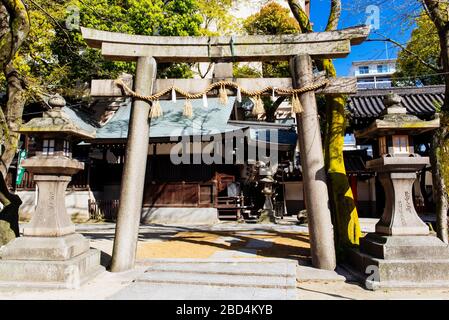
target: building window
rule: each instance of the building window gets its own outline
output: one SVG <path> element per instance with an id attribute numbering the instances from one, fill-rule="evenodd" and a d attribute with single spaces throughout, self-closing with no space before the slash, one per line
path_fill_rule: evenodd
<path id="1" fill-rule="evenodd" d="M 55 140 L 53 139 L 47 139 L 43 140 L 43 146 L 42 153 L 45 155 L 50 155 L 54 154 L 55 148 Z"/>
<path id="2" fill-rule="evenodd" d="M 382 157 L 383 155 L 387 154 L 387 151 L 386 138 L 384 135 L 383 137 L 379 137 L 379 152 Z"/>
<path id="3" fill-rule="evenodd" d="M 360 66 L 359 69 L 359 73 L 362 74 L 369 74 L 369 67 L 367 66 Z"/>
<path id="4" fill-rule="evenodd" d="M 394 135 L 393 138 L 393 151 L 395 154 L 402 153 L 409 153 L 409 143 L 408 136 L 406 135 Z"/>
<path id="5" fill-rule="evenodd" d="M 64 141 L 63 149 L 64 153 L 64 156 L 67 156 L 68 157 L 70 153 L 70 146 L 69 141 L 65 140 Z"/>
<path id="6" fill-rule="evenodd" d="M 378 65 L 377 68 L 377 72 L 380 73 L 387 73 L 388 71 L 388 66 L 386 65 Z"/>

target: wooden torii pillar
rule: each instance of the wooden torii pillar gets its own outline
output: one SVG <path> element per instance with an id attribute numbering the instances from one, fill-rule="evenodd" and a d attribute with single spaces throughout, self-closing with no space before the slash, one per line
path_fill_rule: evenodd
<path id="1" fill-rule="evenodd" d="M 300 88 L 313 82 L 311 58 L 338 58 L 347 56 L 350 52 L 351 46 L 362 43 L 369 34 L 369 27 L 362 26 L 336 31 L 295 35 L 219 37 L 162 37 L 132 35 L 82 28 L 82 34 L 89 46 L 100 49 L 105 58 L 116 61 L 136 61 L 137 65 L 134 89 L 138 94 L 149 95 L 175 85 L 193 93 L 200 92 L 211 83 L 211 79 L 156 79 L 156 62 L 219 62 L 270 61 L 290 61 L 293 79 L 235 79 L 237 83 L 250 90 L 267 86 Z M 314 91 L 299 95 L 305 111 L 297 117 L 299 138 L 304 178 L 305 199 L 308 211 L 312 258 L 313 265 L 321 269 L 334 270 L 336 266 L 333 232 L 330 212 L 320 130 Z M 143 195 L 147 156 L 149 131 L 148 116 L 150 106 L 149 102 L 134 100 L 132 108 L 125 164 L 123 174 L 112 261 L 111 271 L 116 272 L 128 270 L 134 268 Z M 353 93 L 357 90 L 355 78 L 331 79 L 331 84 L 319 92 L 326 94 Z M 97 80 L 92 83 L 92 96 L 121 96 L 121 91 L 112 80 Z"/>

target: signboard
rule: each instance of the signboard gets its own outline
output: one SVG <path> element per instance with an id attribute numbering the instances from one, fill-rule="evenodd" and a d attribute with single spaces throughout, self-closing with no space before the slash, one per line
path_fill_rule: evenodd
<path id="1" fill-rule="evenodd" d="M 22 150 L 19 151 L 18 156 L 17 172 L 16 181 L 16 185 L 17 185 L 21 184 L 25 172 L 25 168 L 22 167 L 21 162 L 25 159 L 27 155 L 27 151 L 22 149 Z"/>

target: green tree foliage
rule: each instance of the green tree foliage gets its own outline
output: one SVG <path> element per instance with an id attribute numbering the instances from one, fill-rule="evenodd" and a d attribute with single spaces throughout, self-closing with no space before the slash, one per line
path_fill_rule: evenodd
<path id="1" fill-rule="evenodd" d="M 234 64 L 233 69 L 233 76 L 236 78 L 260 78 L 262 77 L 262 73 L 248 65 L 242 65 Z"/>
<path id="2" fill-rule="evenodd" d="M 253 35 L 265 35 L 288 34 L 292 34 L 299 33 L 301 30 L 298 23 L 294 18 L 290 16 L 290 10 L 275 2 L 271 2 L 266 5 L 258 12 L 247 18 L 243 23 L 243 27 L 248 34 Z M 267 62 L 262 64 L 262 73 L 265 78 L 275 78 L 290 77 L 290 72 L 288 62 Z"/>
<path id="3" fill-rule="evenodd" d="M 440 66 L 440 49 L 438 33 L 435 26 L 427 15 L 425 13 L 416 19 L 417 26 L 413 31 L 411 37 L 405 49 L 401 50 L 398 56 L 397 66 L 398 70 L 394 76 L 397 85 L 413 85 L 420 83 L 425 85 L 444 84 L 444 78 L 438 75 L 434 75 L 436 72 L 434 68 L 422 63 L 419 59 L 423 60 L 428 64 L 437 68 Z"/>
<path id="4" fill-rule="evenodd" d="M 275 2 L 271 2 L 266 5 L 257 13 L 247 18 L 244 22 L 244 28 L 248 34 L 255 35 L 266 35 L 289 34 L 300 33 L 300 28 L 298 22 L 294 18 L 290 16 L 290 10 L 281 6 Z"/>
<path id="5" fill-rule="evenodd" d="M 243 24 L 244 28 L 249 35 L 269 35 L 292 34 L 300 33 L 300 27 L 298 23 L 294 18 L 290 16 L 290 10 L 281 6 L 275 2 L 271 2 L 262 7 L 260 11 L 246 19 Z M 288 62 L 270 62 L 262 64 L 262 72 L 264 77 L 289 77 L 290 75 Z"/>
<path id="6" fill-rule="evenodd" d="M 231 33 L 234 33 L 240 29 L 240 19 L 238 19 L 231 14 L 231 7 L 235 4 L 235 0 L 197 0 L 199 11 L 203 19 L 202 28 L 203 28 L 202 33 L 205 35 L 227 35 Z"/>
<path id="7" fill-rule="evenodd" d="M 35 0 L 29 1 L 29 12 L 31 24 L 31 32 L 15 60 L 15 65 L 26 78 L 30 85 L 30 93 L 37 93 L 41 91 L 59 92 L 69 98 L 78 98 L 82 95 L 87 84 L 94 78 L 115 78 L 123 72 L 133 73 L 135 67 L 133 63 L 105 61 L 98 50 L 87 47 L 76 24 L 77 15 L 82 26 L 108 31 L 147 35 L 176 36 L 200 35 L 202 19 L 196 0 L 175 0 L 171 1 L 155 0 Z M 194 76 L 189 66 L 185 64 L 160 64 L 158 72 L 160 77 L 177 77 L 186 78 Z M 76 27 L 71 30 L 67 28 L 67 21 Z"/>

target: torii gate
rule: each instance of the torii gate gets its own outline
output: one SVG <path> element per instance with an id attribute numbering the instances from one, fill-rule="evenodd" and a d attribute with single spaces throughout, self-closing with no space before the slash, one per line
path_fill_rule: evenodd
<path id="1" fill-rule="evenodd" d="M 208 79 L 156 79 L 157 62 L 230 62 L 253 61 L 290 61 L 293 79 L 236 79 L 237 83 L 252 88 L 268 86 L 301 88 L 314 83 L 311 58 L 340 58 L 349 55 L 352 45 L 358 45 L 366 39 L 369 33 L 369 27 L 362 26 L 337 31 L 291 35 L 261 36 L 183 37 L 144 36 L 109 32 L 82 28 L 82 34 L 89 46 L 100 49 L 105 58 L 116 61 L 137 61 L 134 90 L 138 94 L 147 96 L 175 85 L 179 87 L 199 92 L 214 80 Z M 305 111 L 297 116 L 297 120 L 306 205 L 308 212 L 310 241 L 313 266 L 320 269 L 335 270 L 336 264 L 333 228 L 331 220 L 320 129 L 314 90 L 298 95 Z M 134 99 L 132 107 L 126 155 L 126 161 L 124 166 L 111 269 L 115 273 L 133 268 L 135 261 L 147 158 L 149 130 L 148 119 L 151 103 L 146 101 Z M 357 91 L 355 78 L 330 79 L 330 85 L 318 92 L 324 94 L 351 94 Z M 92 95 L 101 96 L 122 96 L 121 89 L 111 80 L 95 80 L 92 87 Z"/>

